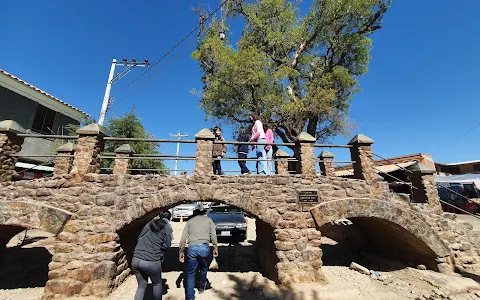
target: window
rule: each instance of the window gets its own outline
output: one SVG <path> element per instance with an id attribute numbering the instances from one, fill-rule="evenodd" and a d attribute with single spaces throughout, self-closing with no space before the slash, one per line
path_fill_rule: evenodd
<path id="1" fill-rule="evenodd" d="M 475 172 L 480 172 L 480 164 L 475 164 L 474 163 L 473 168 Z"/>
<path id="2" fill-rule="evenodd" d="M 453 166 L 451 167 L 450 168 L 450 173 L 453 174 L 460 174 L 460 168 L 457 166 Z"/>
<path id="3" fill-rule="evenodd" d="M 36 131 L 41 133 L 50 134 L 52 133 L 57 113 L 58 112 L 56 112 L 41 105 L 38 105 L 34 121 L 32 126 L 32 130 Z"/>

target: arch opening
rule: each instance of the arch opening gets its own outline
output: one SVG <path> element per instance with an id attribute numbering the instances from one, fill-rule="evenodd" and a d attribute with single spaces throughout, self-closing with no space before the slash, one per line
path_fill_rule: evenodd
<path id="1" fill-rule="evenodd" d="M 38 229 L 26 228 L 21 226 L 13 225 L 0 225 L 0 264 L 0 289 L 36 288 L 45 286 L 48 280 L 49 264 L 52 260 L 52 251 L 55 239 L 54 234 Z"/>
<path id="2" fill-rule="evenodd" d="M 236 236 L 228 237 L 222 237 L 217 228 L 219 255 L 217 259 L 218 265 L 218 269 L 209 270 L 208 277 L 214 287 L 219 287 L 223 283 L 214 281 L 220 276 L 211 273 L 223 272 L 244 273 L 251 272 L 258 273 L 278 283 L 277 272 L 275 268 L 278 258 L 276 260 L 274 240 L 275 239 L 274 228 L 269 224 L 239 207 L 232 205 L 225 201 L 215 201 L 215 203 L 226 205 L 230 207 L 242 210 L 246 221 L 246 234 L 245 238 L 236 239 Z M 162 266 L 163 278 L 167 280 L 167 285 L 172 286 L 183 286 L 183 274 L 185 267 L 178 261 L 179 251 L 179 243 L 185 225 L 188 220 L 184 219 L 182 224 L 179 220 L 172 220 L 172 226 L 174 233 L 174 239 L 171 247 L 167 252 Z M 143 216 L 137 219 L 117 230 L 119 237 L 119 243 L 124 252 L 131 270 L 131 262 L 139 234 L 147 223 L 163 211 L 170 209 L 180 204 L 195 202 L 193 201 L 185 201 L 169 206 L 155 209 Z M 209 262 L 214 257 L 210 257 Z"/>
<path id="3" fill-rule="evenodd" d="M 327 223 L 319 227 L 323 237 L 322 239 L 323 261 L 325 265 L 338 265 L 349 266 L 353 261 L 361 264 L 370 269 L 376 270 L 387 271 L 402 269 L 408 266 L 424 265 L 428 268 L 432 270 L 438 271 L 436 260 L 437 255 L 428 245 L 408 230 L 399 225 L 387 220 L 375 217 L 353 217 L 346 219 L 342 219 Z"/>

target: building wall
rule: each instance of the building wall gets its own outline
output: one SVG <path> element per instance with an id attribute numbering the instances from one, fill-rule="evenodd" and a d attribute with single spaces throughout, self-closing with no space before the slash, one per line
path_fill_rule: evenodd
<path id="1" fill-rule="evenodd" d="M 480 173 L 480 162 L 474 162 L 470 163 L 456 165 L 452 165 L 436 164 L 435 168 L 436 168 L 437 172 L 441 173 L 445 173 L 457 175 L 463 174 Z"/>
<path id="2" fill-rule="evenodd" d="M 38 105 L 38 103 L 22 96 L 3 87 L 0 87 L 0 120 L 13 120 L 20 124 L 24 129 L 30 129 L 32 125 Z"/>

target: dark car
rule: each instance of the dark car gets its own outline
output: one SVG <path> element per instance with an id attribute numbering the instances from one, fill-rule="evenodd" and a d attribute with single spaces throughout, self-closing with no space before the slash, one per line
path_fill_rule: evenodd
<path id="1" fill-rule="evenodd" d="M 246 234 L 247 226 L 245 216 L 242 210 L 238 208 L 229 206 L 223 204 L 215 203 L 210 206 L 208 211 L 208 215 L 214 222 L 216 226 L 216 231 L 218 239 L 226 239 L 238 241 L 246 241 Z"/>

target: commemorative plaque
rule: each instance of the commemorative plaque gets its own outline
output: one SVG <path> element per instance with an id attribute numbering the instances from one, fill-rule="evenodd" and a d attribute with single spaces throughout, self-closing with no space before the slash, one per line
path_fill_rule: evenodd
<path id="1" fill-rule="evenodd" d="M 298 203 L 318 203 L 318 191 L 316 190 L 299 190 L 298 193 Z"/>

